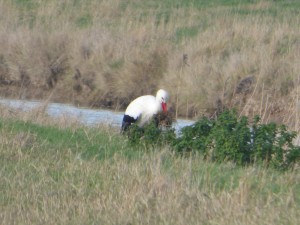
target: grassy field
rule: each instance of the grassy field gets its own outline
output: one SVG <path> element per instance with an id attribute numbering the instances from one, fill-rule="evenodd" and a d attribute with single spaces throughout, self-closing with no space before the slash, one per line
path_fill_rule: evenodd
<path id="1" fill-rule="evenodd" d="M 108 2 L 97 0 L 80 1 L 76 0 L 57 1 L 21 0 L 0 0 L 0 90 L 1 96 L 21 98 L 49 99 L 53 101 L 65 102 L 94 107 L 102 107 L 123 110 L 132 99 L 143 94 L 154 94 L 158 88 L 166 88 L 171 94 L 170 108 L 178 117 L 197 117 L 203 114 L 213 114 L 220 107 L 236 108 L 243 114 L 251 116 L 258 113 L 265 122 L 272 121 L 285 123 L 295 130 L 299 129 L 298 101 L 299 97 L 299 60 L 300 36 L 299 25 L 300 3 L 296 0 L 217 0 L 209 1 L 201 0 L 169 1 L 112 0 Z"/>
<path id="2" fill-rule="evenodd" d="M 91 0 L 47 0 L 0 0 L 0 97 L 45 99 L 94 107 L 104 107 L 122 111 L 133 98 L 142 94 L 154 94 L 158 88 L 166 88 L 171 94 L 170 110 L 177 116 L 193 118 L 203 114 L 211 115 L 220 108 L 236 107 L 241 114 L 252 116 L 258 113 L 264 122 L 273 121 L 285 123 L 293 130 L 299 131 L 299 100 L 300 4 L 298 0 L 183 0 L 153 0 L 149 1 L 133 0 L 113 0 L 109 1 Z M 200 155 L 181 157 L 168 147 L 154 149 L 130 145 L 127 140 L 111 127 L 86 128 L 74 121 L 63 118 L 55 120 L 48 118 L 39 110 L 25 113 L 0 108 L 0 223 L 7 224 L 257 224 L 298 224 L 300 219 L 300 186 L 299 167 L 292 171 L 281 172 L 253 166 L 242 168 L 229 163 L 217 164 L 205 162 Z"/>
<path id="3" fill-rule="evenodd" d="M 86 128 L 75 121 L 59 118 L 54 120 L 44 115 L 40 109 L 26 113 L 0 107 L 0 168 L 0 220 L 2 224 L 194 224 L 298 224 L 300 217 L 300 184 L 299 169 L 283 172 L 251 166 L 242 168 L 229 163 L 216 164 L 203 161 L 201 155 L 179 156 L 168 147 L 153 149 L 140 146 L 133 146 L 113 128 L 104 125 L 96 128 Z"/>

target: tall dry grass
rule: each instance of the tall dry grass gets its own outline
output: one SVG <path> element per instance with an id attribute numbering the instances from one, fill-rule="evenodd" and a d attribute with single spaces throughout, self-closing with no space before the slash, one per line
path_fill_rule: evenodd
<path id="1" fill-rule="evenodd" d="M 0 9 L 0 64 L 1 92 L 2 96 L 22 98 L 45 98 L 51 96 L 52 101 L 62 101 L 98 107 L 108 107 L 122 111 L 132 99 L 141 94 L 154 94 L 158 88 L 166 88 L 171 94 L 171 109 L 180 117 L 196 117 L 203 114 L 213 114 L 220 107 L 237 107 L 242 114 L 251 115 L 258 114 L 267 122 L 271 121 L 283 122 L 298 130 L 299 121 L 298 109 L 299 81 L 299 20 L 297 3 L 292 7 L 282 7 L 281 3 L 263 0 L 249 4 L 204 6 L 199 8 L 170 5 L 169 9 L 163 2 L 142 3 L 138 1 L 125 1 L 115 0 L 110 2 L 91 0 L 82 3 L 78 1 L 8 1 L 0 0 Z M 244 79 L 250 81 L 243 86 Z"/>
<path id="2" fill-rule="evenodd" d="M 243 171 L 236 188 L 233 185 L 225 190 L 218 190 L 220 180 L 211 175 L 213 167 L 197 160 L 192 160 L 192 171 L 188 161 L 172 157 L 167 150 L 143 157 L 139 161 L 129 162 L 117 154 L 113 159 L 102 162 L 96 161 L 83 161 L 70 151 L 59 149 L 53 152 L 39 151 L 40 156 L 36 156 L 38 146 L 32 146 L 30 151 L 25 152 L 21 150 L 15 152 L 1 151 L 13 163 L 6 164 L 2 170 L 2 200 L 0 217 L 3 224 L 146 224 L 297 224 L 299 217 L 299 205 L 295 201 L 295 195 L 299 194 L 293 185 L 277 193 L 267 186 L 285 186 L 286 181 L 293 183 L 300 177 L 295 173 L 283 175 L 278 178 L 264 171 L 256 170 L 250 168 Z M 167 172 L 163 168 L 162 161 L 166 157 L 170 157 L 172 161 L 172 166 Z M 201 163 L 202 168 L 200 174 L 193 170 L 200 168 L 195 163 Z M 19 143 L 13 142 L 10 147 L 20 149 Z M 216 171 L 221 173 L 220 168 Z"/>
<path id="3" fill-rule="evenodd" d="M 49 118 L 45 112 L 46 101 L 44 106 L 25 112 L 0 106 L 0 218 L 1 224 L 142 224 L 289 224 L 297 224 L 300 217 L 300 175 L 298 167 L 285 172 L 256 167 L 238 167 L 230 163 L 217 164 L 205 162 L 201 155 L 177 155 L 169 148 L 146 149 L 142 146 L 134 148 L 115 130 L 108 127 L 89 128 L 69 118 Z M 91 152 L 96 145 L 96 152 Z"/>

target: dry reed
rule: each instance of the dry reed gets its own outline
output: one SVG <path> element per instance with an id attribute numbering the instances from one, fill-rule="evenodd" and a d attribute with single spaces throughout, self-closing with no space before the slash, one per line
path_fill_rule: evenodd
<path id="1" fill-rule="evenodd" d="M 260 114 L 265 122 L 274 121 L 287 123 L 292 129 L 299 119 L 297 99 L 299 62 L 299 19 L 291 8 L 280 9 L 276 2 L 258 1 L 254 3 L 229 7 L 222 6 L 198 8 L 173 8 L 169 11 L 165 11 L 163 4 L 155 8 L 118 0 L 109 3 L 91 0 L 83 4 L 72 1 L 50 1 L 46 3 L 37 1 L 18 1 L 19 3 L 1 0 L 0 59 L 0 67 L 1 95 L 10 97 L 44 99 L 51 95 L 51 101 L 70 102 L 81 105 L 111 108 L 122 111 L 132 99 L 142 94 L 154 94 L 158 88 L 166 88 L 171 94 L 171 108 L 179 117 L 197 117 L 203 114 L 214 114 L 220 102 L 225 107 L 236 107 L 244 114 L 249 115 Z M 235 88 L 241 80 L 252 75 L 256 79 L 246 91 L 237 93 Z M 182 55 L 187 56 L 188 66 L 182 66 Z"/>

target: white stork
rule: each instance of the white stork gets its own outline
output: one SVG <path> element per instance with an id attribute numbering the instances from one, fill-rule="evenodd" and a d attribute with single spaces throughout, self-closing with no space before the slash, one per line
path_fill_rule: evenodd
<path id="1" fill-rule="evenodd" d="M 122 127 L 121 129 L 122 131 L 126 131 L 131 124 L 136 123 L 139 125 L 137 126 L 143 127 L 144 125 L 149 123 L 154 116 L 158 113 L 162 111 L 167 113 L 167 102 L 169 98 L 168 94 L 165 90 L 161 89 L 157 91 L 156 97 L 149 95 L 141 96 L 132 101 L 128 106 L 125 112 L 122 123 Z"/>

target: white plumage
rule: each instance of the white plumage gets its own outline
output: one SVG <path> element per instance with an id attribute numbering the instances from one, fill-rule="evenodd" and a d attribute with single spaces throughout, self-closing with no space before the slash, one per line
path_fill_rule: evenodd
<path id="1" fill-rule="evenodd" d="M 128 106 L 125 112 L 123 119 L 122 126 L 122 130 L 126 130 L 132 123 L 136 123 L 141 127 L 150 122 L 153 117 L 153 116 L 162 111 L 167 111 L 167 106 L 166 104 L 169 98 L 168 94 L 165 90 L 161 89 L 157 92 L 156 97 L 149 95 L 141 96 L 132 101 Z"/>

